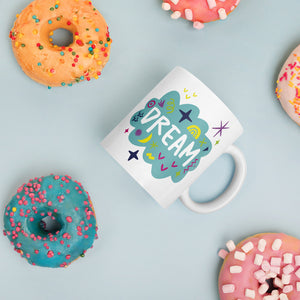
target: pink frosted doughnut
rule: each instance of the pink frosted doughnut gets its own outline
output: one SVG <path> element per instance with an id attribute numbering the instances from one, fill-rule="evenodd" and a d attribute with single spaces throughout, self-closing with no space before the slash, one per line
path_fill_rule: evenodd
<path id="1" fill-rule="evenodd" d="M 224 260 L 219 277 L 219 290 L 220 300 L 249 300 L 253 299 L 258 300 L 300 300 L 300 240 L 282 233 L 262 233 L 247 238 L 235 246 L 234 242 L 230 241 L 226 244 L 229 252 L 227 254 L 225 250 L 220 250 L 219 254 Z"/>
<path id="2" fill-rule="evenodd" d="M 281 70 L 278 78 L 276 92 L 278 100 L 279 99 L 282 106 L 291 119 L 300 125 L 300 44 L 290 55 L 287 60 L 284 64 Z"/>
<path id="3" fill-rule="evenodd" d="M 171 18 L 173 19 L 177 19 L 181 17 L 185 19 L 193 22 L 194 28 L 198 29 L 202 29 L 205 25 L 202 23 L 207 23 L 213 21 L 221 19 L 222 20 L 226 19 L 228 14 L 230 14 L 239 4 L 240 0 L 163 0 L 162 8 L 167 11 L 169 10 L 173 11 Z"/>

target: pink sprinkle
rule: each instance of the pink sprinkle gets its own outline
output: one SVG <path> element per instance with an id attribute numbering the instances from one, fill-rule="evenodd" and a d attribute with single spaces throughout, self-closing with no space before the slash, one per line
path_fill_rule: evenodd
<path id="1" fill-rule="evenodd" d="M 34 220 L 34 218 L 32 216 L 29 220 L 31 221 L 29 222 L 33 222 Z"/>
<path id="2" fill-rule="evenodd" d="M 52 206 L 52 202 L 50 200 L 48 203 L 48 206 Z"/>
<path id="3" fill-rule="evenodd" d="M 66 255 L 66 259 L 70 259 L 71 257 L 71 255 Z"/>
<path id="4" fill-rule="evenodd" d="M 54 253 L 51 249 L 49 252 L 48 250 L 47 256 L 50 258 L 54 256 Z"/>
<path id="5" fill-rule="evenodd" d="M 67 216 L 66 219 L 67 222 L 71 223 L 72 222 L 72 218 L 69 216 Z"/>
<path id="6" fill-rule="evenodd" d="M 37 250 L 33 251 L 37 254 L 39 253 L 39 250 Z"/>
<path id="7" fill-rule="evenodd" d="M 53 177 L 55 178 L 53 179 L 58 180 L 59 178 L 59 176 L 57 175 Z"/>
<path id="8" fill-rule="evenodd" d="M 50 185 L 48 187 L 49 189 L 53 189 L 51 188 L 54 186 Z"/>

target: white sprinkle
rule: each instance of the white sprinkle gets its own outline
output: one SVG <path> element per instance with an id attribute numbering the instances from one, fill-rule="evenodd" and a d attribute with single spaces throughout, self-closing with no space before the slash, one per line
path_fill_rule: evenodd
<path id="1" fill-rule="evenodd" d="M 252 299 L 255 299 L 255 291 L 250 289 L 246 289 L 245 292 L 245 296 Z"/>
<path id="2" fill-rule="evenodd" d="M 265 250 L 266 244 L 266 240 L 262 239 L 260 239 L 258 245 L 258 249 L 260 252 L 264 252 Z"/>
<path id="3" fill-rule="evenodd" d="M 222 249 L 218 252 L 218 256 L 223 259 L 225 259 L 228 254 L 228 252 L 226 250 Z"/>
<path id="4" fill-rule="evenodd" d="M 282 240 L 281 239 L 277 239 L 273 242 L 272 246 L 272 250 L 277 251 L 281 248 L 282 242 Z"/>
<path id="5" fill-rule="evenodd" d="M 240 2 L 240 0 L 237 0 L 235 4 L 237 6 Z"/>
<path id="6" fill-rule="evenodd" d="M 227 294 L 228 293 L 233 293 L 235 290 L 235 285 L 233 284 L 225 284 L 227 285 L 223 285 L 222 288 L 223 293 Z"/>
<path id="7" fill-rule="evenodd" d="M 274 285 L 275 285 L 280 288 L 283 288 L 283 284 L 281 280 L 277 277 L 274 279 Z"/>
<path id="8" fill-rule="evenodd" d="M 170 1 L 176 5 L 178 4 L 179 0 L 172 0 Z"/>
<path id="9" fill-rule="evenodd" d="M 283 274 L 282 273 L 282 278 L 281 279 L 283 284 L 286 285 L 290 283 L 291 275 Z"/>
<path id="10" fill-rule="evenodd" d="M 293 272 L 294 270 L 294 268 L 291 264 L 286 266 L 283 268 L 283 273 L 285 274 L 289 274 Z"/>
<path id="11" fill-rule="evenodd" d="M 289 292 L 293 291 L 293 286 L 291 285 L 285 285 L 282 290 L 284 294 L 285 293 L 291 293 Z"/>
<path id="12" fill-rule="evenodd" d="M 283 293 L 282 292 L 279 296 L 279 299 L 282 300 L 289 300 L 287 295 Z"/>
<path id="13" fill-rule="evenodd" d="M 266 295 L 268 296 L 264 296 L 263 299 L 264 300 L 277 300 L 276 296 L 274 295 Z"/>
<path id="14" fill-rule="evenodd" d="M 198 21 L 195 21 L 193 24 L 193 26 L 194 28 L 199 30 L 204 28 L 204 24 Z"/>
<path id="15" fill-rule="evenodd" d="M 233 7 L 232 5 L 230 9 L 232 12 L 235 8 L 234 4 Z"/>
<path id="16" fill-rule="evenodd" d="M 295 273 L 295 274 L 299 279 L 300 277 L 300 267 Z"/>
<path id="17" fill-rule="evenodd" d="M 266 283 L 263 284 L 259 287 L 258 291 L 260 295 L 264 295 L 268 290 L 269 289 L 269 285 Z"/>
<path id="18" fill-rule="evenodd" d="M 212 8 L 216 7 L 216 1 L 214 0 L 207 0 L 207 3 L 209 7 L 209 9 L 213 9 Z"/>
<path id="19" fill-rule="evenodd" d="M 254 264 L 260 266 L 261 265 L 263 260 L 263 256 L 259 254 L 256 254 L 254 262 Z"/>
<path id="20" fill-rule="evenodd" d="M 230 269 L 230 273 L 232 274 L 241 273 L 242 271 L 242 267 L 240 266 L 231 266 Z"/>
<path id="21" fill-rule="evenodd" d="M 241 261 L 245 261 L 246 257 L 246 254 L 243 252 L 239 251 L 235 251 L 234 256 L 234 258 Z"/>
<path id="22" fill-rule="evenodd" d="M 267 279 L 272 278 L 276 278 L 278 274 L 279 273 L 272 272 L 268 272 L 266 277 Z"/>
<path id="23" fill-rule="evenodd" d="M 170 10 L 171 8 L 170 4 L 168 3 L 163 2 L 162 5 L 162 9 L 166 11 Z"/>
<path id="24" fill-rule="evenodd" d="M 185 9 L 185 16 L 187 20 L 192 21 L 193 17 L 193 13 L 191 9 Z"/>
<path id="25" fill-rule="evenodd" d="M 221 20 L 225 20 L 227 17 L 227 16 L 226 12 L 224 8 L 220 8 L 218 11 L 219 16 Z"/>
<path id="26" fill-rule="evenodd" d="M 249 242 L 245 244 L 242 248 L 242 250 L 246 253 L 247 253 L 253 249 L 254 247 L 253 243 L 251 242 Z"/>
<path id="27" fill-rule="evenodd" d="M 300 290 L 300 282 L 296 282 L 296 288 L 299 293 Z"/>
<path id="28" fill-rule="evenodd" d="M 272 257 L 271 260 L 271 266 L 280 266 L 281 264 L 281 258 L 279 257 Z"/>
<path id="29" fill-rule="evenodd" d="M 300 256 L 298 255 L 296 256 L 295 257 L 295 262 L 296 266 L 300 266 Z"/>
<path id="30" fill-rule="evenodd" d="M 234 242 L 231 240 L 229 240 L 226 244 L 226 246 L 230 252 L 234 250 L 235 250 L 236 247 Z"/>
<path id="31" fill-rule="evenodd" d="M 284 259 L 284 263 L 287 264 L 291 264 L 293 259 L 293 254 L 289 253 L 286 253 L 283 255 Z"/>
<path id="32" fill-rule="evenodd" d="M 273 290 L 271 293 L 271 295 L 277 297 L 274 299 L 278 299 L 279 297 L 279 291 L 277 290 Z"/>
<path id="33" fill-rule="evenodd" d="M 171 16 L 172 19 L 177 19 L 181 17 L 181 15 L 180 11 L 176 11 L 172 13 Z"/>

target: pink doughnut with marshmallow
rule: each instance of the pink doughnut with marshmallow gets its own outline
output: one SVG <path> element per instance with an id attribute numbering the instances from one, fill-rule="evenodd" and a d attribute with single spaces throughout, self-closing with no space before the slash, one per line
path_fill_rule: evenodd
<path id="1" fill-rule="evenodd" d="M 205 23 L 221 19 L 222 20 L 226 19 L 229 14 L 238 6 L 240 0 L 163 0 L 162 8 L 167 11 L 170 10 L 173 12 L 171 16 L 172 19 L 177 19 L 181 17 L 185 19 L 193 22 L 194 28 L 199 29 L 203 28 Z"/>
<path id="2" fill-rule="evenodd" d="M 229 241 L 226 245 L 228 250 L 221 249 L 219 255 L 224 261 L 219 276 L 219 290 L 220 300 L 249 300 L 253 299 L 258 300 L 300 300 L 300 240 L 282 233 L 262 233 L 247 238 L 241 242 L 236 247 L 233 241 Z"/>

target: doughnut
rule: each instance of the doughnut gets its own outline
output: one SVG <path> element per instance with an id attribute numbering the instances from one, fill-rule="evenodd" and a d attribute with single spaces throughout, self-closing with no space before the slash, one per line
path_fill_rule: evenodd
<path id="1" fill-rule="evenodd" d="M 224 259 L 219 276 L 219 290 L 220 300 L 248 300 L 252 299 L 259 300 L 300 300 L 300 240 L 294 237 L 281 233 L 261 233 L 245 239 L 236 246 L 232 240 L 226 243 L 228 250 L 221 249 L 218 255 Z"/>
<path id="2" fill-rule="evenodd" d="M 49 88 L 57 86 L 71 86 L 75 83 L 94 78 L 98 80 L 102 70 L 109 58 L 111 40 L 106 22 L 100 13 L 92 5 L 91 1 L 83 0 L 36 0 L 31 3 L 18 15 L 9 35 L 12 41 L 12 48 L 17 61 L 25 73 L 32 79 L 41 84 L 48 86 Z M 73 40 L 71 44 L 63 46 L 59 46 L 53 43 L 52 35 L 54 31 L 61 28 L 67 30 L 73 34 Z"/>
<path id="3" fill-rule="evenodd" d="M 97 236 L 97 228 L 95 215 L 93 206 L 88 193 L 83 188 L 79 182 L 72 180 L 70 176 L 49 175 L 45 177 L 31 179 L 28 183 L 21 186 L 5 208 L 4 219 L 4 235 L 8 237 L 15 250 L 31 264 L 43 267 L 67 267 L 71 262 L 80 257 L 84 257 L 87 250 L 92 247 L 94 241 Z"/>
<path id="4" fill-rule="evenodd" d="M 165 11 L 172 10 L 171 19 L 177 19 L 181 17 L 185 19 L 193 22 L 193 27 L 197 29 L 201 29 L 204 27 L 204 23 L 206 23 L 221 19 L 222 20 L 226 19 L 229 14 L 238 6 L 240 0 L 163 0 L 162 7 Z"/>
<path id="5" fill-rule="evenodd" d="M 300 44 L 290 55 L 284 64 L 282 68 L 278 77 L 276 91 L 276 95 L 282 106 L 291 119 L 299 125 L 300 125 Z"/>

